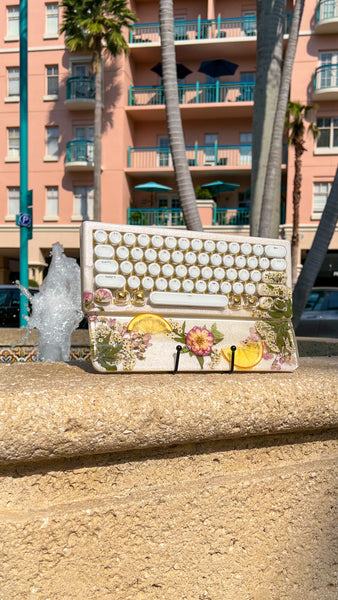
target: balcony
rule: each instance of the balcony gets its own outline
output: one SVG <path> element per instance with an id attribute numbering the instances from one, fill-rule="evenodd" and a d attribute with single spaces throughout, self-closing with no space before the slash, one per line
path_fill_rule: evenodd
<path id="1" fill-rule="evenodd" d="M 315 31 L 316 34 L 331 34 L 338 33 L 338 0 L 320 0 L 318 4 L 317 9 Z"/>
<path id="2" fill-rule="evenodd" d="M 185 226 L 185 224 L 182 211 L 180 209 L 160 208 L 153 209 L 135 208 L 128 207 L 127 223 L 130 225 L 139 225 L 150 226 L 154 225 L 161 226 L 171 226 L 175 227 L 180 226 Z"/>
<path id="3" fill-rule="evenodd" d="M 94 167 L 94 145 L 93 141 L 83 140 L 72 140 L 67 143 L 66 159 L 65 164 L 65 168 L 69 171 L 93 171 Z"/>
<path id="4" fill-rule="evenodd" d="M 93 78 L 81 77 L 72 77 L 67 80 L 67 97 L 64 103 L 67 108 L 71 110 L 93 110 L 95 105 L 95 82 Z"/>
<path id="5" fill-rule="evenodd" d="M 213 224 L 215 226 L 238 226 L 249 225 L 250 213 L 249 209 L 236 207 L 232 208 L 219 208 L 215 207 L 214 211 Z"/>
<path id="6" fill-rule="evenodd" d="M 214 103 L 253 102 L 255 82 L 249 82 L 243 83 L 239 82 L 231 83 L 221 83 L 218 81 L 213 84 L 201 84 L 199 81 L 192 85 L 186 84 L 182 85 L 178 85 L 179 100 L 180 104 L 188 104 L 190 105 L 208 103 Z M 165 103 L 164 86 L 130 86 L 129 93 L 129 106 L 163 106 Z"/>
<path id="7" fill-rule="evenodd" d="M 216 143 L 212 145 L 195 145 L 186 147 L 186 154 L 188 165 L 193 168 L 221 170 L 225 168 L 240 170 L 246 170 L 251 169 L 251 145 L 237 145 L 233 146 L 219 145 Z M 128 152 L 128 168 L 135 170 L 151 170 L 168 168 L 172 168 L 172 159 L 169 147 L 129 147 Z"/>
<path id="8" fill-rule="evenodd" d="M 316 100 L 338 100 L 338 64 L 326 64 L 317 68 L 315 72 L 314 85 L 314 91 L 313 98 Z"/>

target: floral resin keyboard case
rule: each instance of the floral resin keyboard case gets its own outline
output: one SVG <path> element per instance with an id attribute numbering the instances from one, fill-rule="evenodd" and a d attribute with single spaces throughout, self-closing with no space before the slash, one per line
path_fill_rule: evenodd
<path id="1" fill-rule="evenodd" d="M 298 366 L 298 356 L 292 322 L 290 250 L 288 241 L 176 230 L 157 227 L 127 226 L 87 221 L 81 226 L 81 261 L 83 309 L 88 315 L 92 362 L 95 368 L 100 372 L 193 371 L 292 371 Z"/>

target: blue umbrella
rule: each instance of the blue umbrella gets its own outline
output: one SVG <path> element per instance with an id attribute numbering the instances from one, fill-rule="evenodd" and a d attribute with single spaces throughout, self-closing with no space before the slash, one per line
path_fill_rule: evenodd
<path id="1" fill-rule="evenodd" d="M 237 69 L 238 65 L 229 61 L 225 59 L 216 59 L 212 60 L 207 60 L 202 62 L 199 68 L 199 72 L 205 73 L 207 75 L 214 78 L 218 78 L 222 76 L 229 75 L 233 75 Z"/>
<path id="2" fill-rule="evenodd" d="M 176 63 L 176 65 L 177 75 L 178 79 L 183 79 L 187 76 L 192 73 L 192 71 L 184 65 L 181 63 Z M 150 69 L 153 71 L 161 77 L 163 76 L 162 69 L 162 62 L 160 62 Z"/>
<path id="3" fill-rule="evenodd" d="M 161 192 L 172 191 L 172 188 L 158 183 L 150 181 L 146 183 L 137 185 L 133 189 L 137 191 L 152 192 Z M 152 203 L 152 198 L 151 201 Z"/>
<path id="4" fill-rule="evenodd" d="M 226 182 L 219 181 L 215 181 L 210 183 L 204 184 L 200 187 L 210 189 L 211 193 L 215 194 L 227 191 L 229 192 L 234 190 L 239 187 L 239 184 L 226 183 Z"/>

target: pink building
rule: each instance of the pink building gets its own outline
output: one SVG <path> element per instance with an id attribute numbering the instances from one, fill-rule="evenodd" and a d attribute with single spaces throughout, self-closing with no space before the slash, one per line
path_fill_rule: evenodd
<path id="1" fill-rule="evenodd" d="M 188 162 L 195 188 L 218 179 L 238 186 L 232 191 L 219 193 L 213 199 L 197 200 L 205 229 L 248 235 L 249 228 L 252 124 L 256 63 L 256 10 L 254 1 L 200 0 L 193 2 L 178 0 L 175 4 L 177 61 L 192 71 L 178 82 Z M 83 219 L 92 217 L 94 93 L 89 71 L 90 55 L 72 54 L 65 49 L 63 37 L 58 34 L 61 16 L 58 2 L 35 0 L 28 3 L 29 145 L 29 189 L 33 189 L 34 221 L 33 239 L 29 243 L 29 278 L 41 283 L 52 243 L 60 240 L 69 256 L 79 257 L 79 227 Z M 168 143 L 161 78 L 152 69 L 161 59 L 158 17 L 158 4 L 137 0 L 132 4 L 139 18 L 129 37 L 130 54 L 115 61 L 105 60 L 102 152 L 102 220 L 107 222 L 183 226 Z M 312 118 L 321 129 L 321 138 L 315 143 L 308 135 L 303 167 L 300 264 L 310 247 L 337 167 L 338 145 L 338 0 L 307 0 L 305 6 L 291 88 L 291 99 L 306 104 L 318 104 Z M 8 283 L 19 276 L 19 229 L 14 222 L 19 209 L 19 0 L 6 0 L 0 7 L 0 253 L 0 283 Z M 290 238 L 292 216 L 293 150 L 286 151 L 282 166 L 283 232 Z M 214 79 L 199 71 L 201 61 L 224 58 L 239 65 L 234 74 Z M 338 272 L 338 233 L 337 229 L 322 275 L 333 285 L 335 281 L 334 271 Z M 164 193 L 147 193 L 134 190 L 135 186 L 153 180 L 173 189 Z M 292 11 L 292 1 L 288 0 L 288 12 Z"/>

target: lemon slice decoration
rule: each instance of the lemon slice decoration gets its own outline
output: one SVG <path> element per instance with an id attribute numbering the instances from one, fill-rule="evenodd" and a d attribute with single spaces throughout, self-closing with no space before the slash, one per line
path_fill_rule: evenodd
<path id="1" fill-rule="evenodd" d="M 128 331 L 136 332 L 145 334 L 147 333 L 151 334 L 172 332 L 172 328 L 168 322 L 165 319 L 158 315 L 150 313 L 143 313 L 134 317 L 129 323 L 127 327 Z"/>
<path id="2" fill-rule="evenodd" d="M 263 355 L 263 342 L 248 342 L 247 344 L 237 347 L 235 354 L 234 366 L 240 369 L 250 369 L 257 365 L 262 359 Z M 230 347 L 220 349 L 223 355 L 228 362 L 231 363 L 232 352 Z"/>

